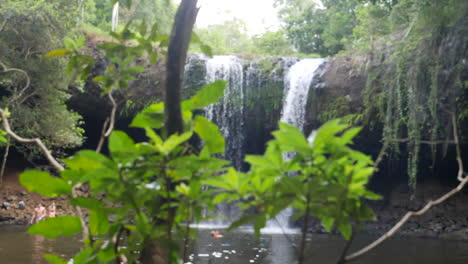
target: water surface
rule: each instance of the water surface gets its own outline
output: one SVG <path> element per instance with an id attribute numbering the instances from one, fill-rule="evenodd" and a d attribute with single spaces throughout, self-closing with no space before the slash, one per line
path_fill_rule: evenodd
<path id="1" fill-rule="evenodd" d="M 210 229 L 200 229 L 196 240 L 191 241 L 188 249 L 189 257 L 186 262 L 196 264 L 248 264 L 252 263 L 267 264 L 292 264 L 296 262 L 297 250 L 300 238 L 299 234 L 290 234 L 286 236 L 282 234 L 264 234 L 257 240 L 250 231 L 240 231 L 228 233 L 220 230 L 225 236 L 219 239 L 211 238 Z M 386 242 L 381 246 L 364 257 L 352 263 L 362 264 L 468 264 L 468 242 L 412 238 L 395 238 Z M 42 258 L 43 254 L 50 253 L 57 254 L 64 258 L 68 258 L 74 255 L 81 246 L 80 237 L 63 237 L 53 240 L 31 235 L 24 233 L 25 227 L 6 227 L 0 227 L 0 263 L 17 264 L 36 264 L 48 263 Z M 314 264 L 335 264 L 338 257 L 345 243 L 340 237 L 325 235 L 311 235 L 306 252 L 307 263 Z M 374 237 L 363 235 L 357 237 L 353 249 L 360 247 L 371 241 Z"/>

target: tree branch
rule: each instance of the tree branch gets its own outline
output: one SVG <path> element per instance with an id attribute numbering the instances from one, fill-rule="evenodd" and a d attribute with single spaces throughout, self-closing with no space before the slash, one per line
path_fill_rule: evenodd
<path id="1" fill-rule="evenodd" d="M 358 251 L 350 255 L 346 256 L 345 260 L 350 261 L 355 259 L 367 253 L 371 250 L 378 246 L 397 232 L 411 217 L 423 215 L 433 207 L 444 202 L 448 199 L 462 190 L 468 182 L 468 174 L 464 172 L 463 165 L 459 143 L 459 140 L 455 114 L 452 113 L 453 136 L 456 147 L 457 161 L 459 169 L 457 176 L 457 178 L 460 182 L 458 186 L 447 193 L 443 195 L 434 201 L 430 200 L 423 208 L 417 211 L 409 211 L 402 217 L 400 221 L 395 224 L 392 228 L 379 238 L 370 244 Z"/>
<path id="2" fill-rule="evenodd" d="M 113 130 L 115 125 L 115 120 L 117 108 L 117 104 L 112 94 L 112 90 L 108 94 L 109 100 L 110 100 L 112 104 L 112 108 L 110 116 L 106 119 L 103 125 L 101 136 L 97 147 L 96 150 L 97 153 L 100 153 L 102 149 L 104 142 L 107 137 L 109 137 Z"/>
<path id="3" fill-rule="evenodd" d="M 0 66 L 3 68 L 3 72 L 10 72 L 14 71 L 18 72 L 22 74 L 26 77 L 26 83 L 22 89 L 19 92 L 15 89 L 13 97 L 9 100 L 8 101 L 6 105 L 6 108 L 21 97 L 25 90 L 29 88 L 30 84 L 31 83 L 30 78 L 27 72 L 21 69 L 13 68 L 8 68 L 4 63 L 0 61 Z"/>

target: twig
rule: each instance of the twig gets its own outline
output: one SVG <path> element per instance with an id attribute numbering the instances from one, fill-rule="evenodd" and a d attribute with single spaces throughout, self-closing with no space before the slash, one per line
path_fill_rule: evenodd
<path id="1" fill-rule="evenodd" d="M 96 150 L 97 153 L 100 153 L 106 137 L 105 136 L 105 132 L 107 127 L 109 123 L 109 116 L 105 121 L 103 125 L 100 139 L 97 147 Z"/>
<path id="2" fill-rule="evenodd" d="M 468 174 L 464 172 L 463 168 L 463 164 L 459 144 L 459 139 L 457 130 L 456 117 L 452 112 L 452 120 L 454 141 L 456 145 L 457 159 L 459 170 L 457 176 L 457 178 L 460 182 L 458 186 L 434 201 L 430 200 L 423 208 L 417 211 L 409 211 L 402 217 L 400 221 L 395 224 L 392 228 L 379 238 L 370 244 L 358 251 L 348 256 L 344 259 L 347 261 L 353 260 L 365 254 L 379 245 L 387 239 L 394 235 L 411 217 L 415 216 L 419 216 L 424 214 L 430 209 L 435 206 L 444 202 L 448 199 L 462 190 L 468 182 Z"/>
<path id="3" fill-rule="evenodd" d="M 2 185 L 3 181 L 3 179 L 6 167 L 7 160 L 9 153 L 10 147 L 11 145 L 9 140 L 9 136 L 7 134 L 7 144 L 6 146 L 0 171 L 0 185 Z"/>
<path id="4" fill-rule="evenodd" d="M 114 128 L 115 123 L 115 119 L 117 108 L 117 104 L 112 94 L 112 89 L 108 94 L 109 100 L 110 100 L 112 104 L 112 108 L 110 116 L 106 119 L 103 125 L 101 136 L 97 147 L 96 150 L 97 153 L 100 153 L 102 149 L 105 139 L 110 136 Z"/>
<path id="5" fill-rule="evenodd" d="M 374 164 L 374 171 L 376 171 L 377 170 L 379 165 L 382 161 L 385 155 L 387 149 L 389 145 L 389 142 L 387 141 L 385 141 L 376 160 L 376 162 Z"/>
<path id="6" fill-rule="evenodd" d="M 8 68 L 4 63 L 0 61 L 0 66 L 2 66 L 3 70 L 3 72 L 10 72 L 14 71 L 22 73 L 26 78 L 26 83 L 22 89 L 17 93 L 16 88 L 15 90 L 15 94 L 12 99 L 11 99 L 7 102 L 6 107 L 7 107 L 20 98 L 25 91 L 25 90 L 29 88 L 30 84 L 31 83 L 30 78 L 27 72 L 21 69 L 13 68 Z"/>
<path id="7" fill-rule="evenodd" d="M 30 139 L 21 137 L 12 131 L 7 117 L 5 113 L 4 109 L 0 109 L 0 114 L 2 118 L 3 123 L 3 127 L 6 133 L 13 138 L 19 142 L 24 143 L 33 143 L 37 145 L 42 151 L 51 165 L 58 171 L 63 171 L 64 167 L 55 159 L 48 148 L 44 144 L 41 139 L 37 138 Z M 79 206 L 75 206 L 75 210 L 76 210 L 82 226 L 83 230 L 83 234 L 84 238 L 89 237 L 89 232 L 84 216 L 83 212 Z M 82 185 L 78 184 L 72 187 L 72 195 L 75 199 L 78 196 L 76 189 Z"/>
<path id="8" fill-rule="evenodd" d="M 434 145 L 441 144 L 456 144 L 458 143 L 454 140 L 420 140 L 419 142 L 422 144 Z M 412 140 L 411 138 L 404 138 L 400 139 L 387 139 L 386 142 L 393 142 L 404 143 L 408 142 Z"/>
<path id="9" fill-rule="evenodd" d="M 355 238 L 358 231 L 358 228 L 355 228 L 356 224 L 355 224 L 350 238 L 346 243 L 341 254 L 339 259 L 338 260 L 337 264 L 343 264 L 347 261 L 345 259 L 346 255 L 350 248 Z"/>
<path id="10" fill-rule="evenodd" d="M 112 108 L 110 117 L 109 126 L 105 134 L 104 135 L 105 137 L 109 137 L 109 136 L 112 132 L 114 128 L 116 112 L 117 110 L 117 104 L 114 98 L 113 97 L 112 92 L 111 90 L 108 94 L 109 100 L 110 100 L 112 104 Z"/>
<path id="11" fill-rule="evenodd" d="M 0 108 L 0 113 L 2 118 L 3 124 L 4 129 L 7 133 L 9 135 L 16 140 L 22 143 L 34 143 L 38 145 L 38 146 L 43 152 L 47 159 L 51 164 L 51 165 L 59 171 L 63 171 L 64 167 L 54 158 L 49 150 L 42 141 L 38 138 L 28 139 L 29 138 L 24 138 L 18 135 L 12 131 L 8 120 L 4 110 Z"/>

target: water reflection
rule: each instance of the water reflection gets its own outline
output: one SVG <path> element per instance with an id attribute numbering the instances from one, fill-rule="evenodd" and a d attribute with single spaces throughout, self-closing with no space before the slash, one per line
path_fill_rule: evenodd
<path id="1" fill-rule="evenodd" d="M 45 262 L 46 263 L 43 258 L 43 254 L 49 253 L 47 247 L 46 242 L 44 237 L 35 235 L 31 235 L 32 249 L 32 253 L 31 255 L 33 263 L 41 263 Z"/>
<path id="2" fill-rule="evenodd" d="M 212 229 L 199 229 L 196 240 L 190 241 L 188 249 L 189 257 L 187 263 L 200 264 L 294 264 L 297 259 L 297 250 L 292 244 L 299 244 L 300 234 L 289 234 L 287 239 L 283 234 L 264 234 L 257 240 L 249 230 L 230 232 L 220 230 L 224 237 L 216 239 L 211 236 Z M 468 264 L 468 242 L 463 242 L 408 238 L 396 238 L 388 241 L 361 259 L 357 260 L 352 264 L 449 264 Z M 0 227 L 0 263 L 15 264 L 41 264 L 46 262 L 43 258 L 44 253 L 53 253 L 67 259 L 74 255 L 81 247 L 80 237 L 63 237 L 53 240 L 46 239 L 42 237 L 25 234 L 25 228 L 11 227 Z M 323 235 L 312 235 L 306 250 L 306 264 L 335 264 L 339 255 L 345 243 L 340 237 Z M 370 242 L 374 238 L 367 236 L 358 236 L 351 250 L 356 250 Z"/>

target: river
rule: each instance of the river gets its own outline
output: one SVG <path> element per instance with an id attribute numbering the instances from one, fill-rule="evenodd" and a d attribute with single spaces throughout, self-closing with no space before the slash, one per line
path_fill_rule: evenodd
<path id="1" fill-rule="evenodd" d="M 299 243 L 299 235 L 293 234 L 265 234 L 258 240 L 248 231 L 238 231 L 229 233 L 221 231 L 225 236 L 219 239 L 213 239 L 210 235 L 210 230 L 199 230 L 197 239 L 190 242 L 188 262 L 195 264 L 248 264 L 252 263 L 267 264 L 293 264 L 296 260 L 296 248 Z M 381 246 L 364 257 L 352 263 L 362 264 L 468 264 L 468 242 L 414 238 L 392 238 Z M 65 258 L 70 258 L 81 246 L 80 237 L 63 237 L 53 240 L 31 235 L 24 233 L 25 227 L 9 226 L 0 226 L 0 263 L 11 264 L 37 264 L 48 263 L 42 259 L 42 254 L 51 253 L 57 254 Z M 325 235 L 312 235 L 307 250 L 307 263 L 320 264 L 334 264 L 344 244 L 343 240 L 339 236 Z M 371 241 L 373 237 L 366 235 L 360 235 L 356 240 L 352 248 L 355 249 Z"/>

